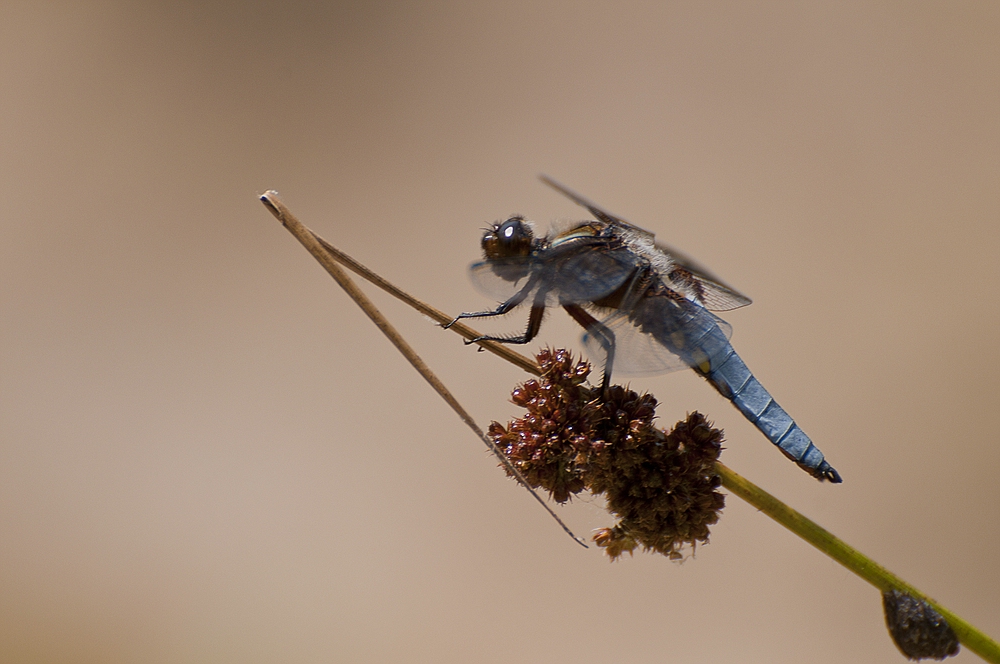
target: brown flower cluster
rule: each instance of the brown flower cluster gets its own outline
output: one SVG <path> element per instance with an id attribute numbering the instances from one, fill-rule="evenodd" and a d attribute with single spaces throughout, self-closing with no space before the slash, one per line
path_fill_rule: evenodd
<path id="1" fill-rule="evenodd" d="M 524 417 L 511 421 L 506 428 L 494 421 L 488 434 L 533 487 L 546 489 L 557 502 L 565 502 L 585 489 L 605 497 L 609 511 L 619 520 L 613 527 L 599 530 L 593 540 L 613 559 L 640 546 L 677 560 L 683 558 L 682 548 L 708 542 L 709 527 L 717 522 L 725 497 L 717 490 L 722 483 L 714 467 L 722 448 L 722 432 L 714 428 L 700 413 L 694 412 L 668 432 L 653 427 L 657 402 L 652 396 L 613 386 L 605 396 L 585 383 L 591 368 L 585 361 L 574 361 L 569 351 L 544 349 L 536 356 L 544 374 L 537 380 L 530 380 L 513 390 L 512 400 L 527 411 Z"/>

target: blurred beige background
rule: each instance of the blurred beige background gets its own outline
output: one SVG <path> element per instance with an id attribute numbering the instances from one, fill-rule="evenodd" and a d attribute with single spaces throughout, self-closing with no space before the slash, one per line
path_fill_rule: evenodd
<path id="1" fill-rule="evenodd" d="M 701 379 L 689 372 L 632 382 L 658 394 L 665 426 L 699 408 L 728 431 L 727 462 L 993 635 L 999 636 L 1000 360 L 1000 5 L 988 2 L 922 3 L 597 4 L 331 3 L 7 3 L 0 33 L 0 182 L 5 202 L 0 234 L 0 660 L 27 662 L 592 662 L 903 662 L 886 634 L 877 592 L 733 496 L 708 545 L 681 566 L 647 554 L 610 565 L 599 550 L 576 547 L 500 469 L 474 438 L 256 199 L 273 187 L 306 224 L 384 275 L 450 313 L 488 306 L 464 278 L 484 224 L 517 211 L 543 223 L 586 215 L 535 180 L 544 171 L 693 255 L 756 301 L 728 315 L 738 351 L 846 478 L 841 486 L 820 485 L 787 461 Z M 482 424 L 517 413 L 506 397 L 521 374 L 377 293 L 374 297 Z M 558 511 L 581 535 L 611 522 L 593 502 L 579 501 Z M 579 333 L 563 314 L 550 317 L 538 343 L 578 347 Z M 523 327 L 519 315 L 481 327 L 500 332 Z"/>

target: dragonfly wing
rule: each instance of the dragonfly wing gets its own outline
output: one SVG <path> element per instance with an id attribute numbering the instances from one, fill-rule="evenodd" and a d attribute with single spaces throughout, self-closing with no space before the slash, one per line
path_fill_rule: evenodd
<path id="1" fill-rule="evenodd" d="M 746 306 L 752 303 L 751 299 L 732 289 L 722 284 L 700 279 L 699 284 L 700 294 L 697 299 L 708 311 L 727 311 Z"/>
<path id="2" fill-rule="evenodd" d="M 549 177 L 543 174 L 538 176 L 543 182 L 579 205 L 585 208 L 599 220 L 612 225 L 621 226 L 639 234 L 647 236 L 651 241 L 654 236 L 654 234 L 623 219 L 601 208 L 592 202 Z"/>
<path id="3" fill-rule="evenodd" d="M 596 248 L 582 251 L 561 260 L 551 268 L 553 272 L 544 280 L 555 286 L 560 303 L 583 303 L 598 300 L 614 292 L 627 282 L 634 274 L 639 261 L 633 254 L 622 250 Z"/>
<path id="4" fill-rule="evenodd" d="M 658 241 L 655 245 L 656 249 L 668 255 L 674 263 L 674 268 L 668 276 L 669 286 L 684 293 L 711 311 L 727 311 L 751 304 L 752 300 L 735 289 L 727 285 L 701 264 L 686 254 Z"/>
<path id="5" fill-rule="evenodd" d="M 727 311 L 751 304 L 752 300 L 726 284 L 699 263 L 686 254 L 662 243 L 656 242 L 656 248 L 666 254 L 681 268 L 676 279 L 671 279 L 672 283 L 668 285 L 696 300 L 711 311 Z M 621 227 L 646 238 L 652 242 L 654 234 L 623 219 L 601 208 L 589 200 L 545 175 L 541 175 L 540 179 L 546 184 L 589 211 L 600 221 Z"/>
<path id="6" fill-rule="evenodd" d="M 526 286 L 530 278 L 535 282 L 530 291 L 537 295 L 526 298 L 541 297 L 539 291 L 544 290 L 545 306 L 554 306 L 565 303 L 583 303 L 599 299 L 613 292 L 625 283 L 635 269 L 635 259 L 626 253 L 618 251 L 585 251 L 550 262 L 537 262 L 492 260 L 473 263 L 469 269 L 470 280 L 479 292 L 499 302 L 507 300 Z"/>
<path id="7" fill-rule="evenodd" d="M 635 376 L 664 374 L 692 367 L 695 361 L 691 352 L 680 352 L 675 345 L 666 345 L 654 334 L 644 331 L 624 312 L 616 312 L 600 322 L 615 334 L 615 357 L 613 365 L 613 373 Z M 727 340 L 732 336 L 732 328 L 729 324 L 697 305 L 693 305 L 696 309 L 689 310 L 675 333 L 683 335 L 682 345 L 689 351 L 713 329 L 719 329 Z M 604 351 L 599 341 L 591 333 L 584 333 L 583 340 L 589 353 L 595 357 L 604 357 Z"/>
<path id="8" fill-rule="evenodd" d="M 529 262 L 523 259 L 517 260 L 503 260 L 481 261 L 471 264 L 469 268 L 469 277 L 475 288 L 484 295 L 499 302 L 506 301 L 526 285 L 531 269 Z"/>
<path id="9" fill-rule="evenodd" d="M 615 314 L 601 322 L 615 334 L 615 357 L 612 369 L 613 373 L 632 376 L 645 375 L 654 375 L 673 372 L 690 366 L 682 358 L 657 342 L 652 336 L 643 333 L 622 314 Z M 590 357 L 603 358 L 606 354 L 601 342 L 591 332 L 586 332 L 582 339 Z"/>

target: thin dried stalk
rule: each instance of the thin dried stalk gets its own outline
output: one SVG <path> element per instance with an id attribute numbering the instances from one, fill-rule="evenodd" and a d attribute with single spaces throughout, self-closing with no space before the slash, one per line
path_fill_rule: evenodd
<path id="1" fill-rule="evenodd" d="M 292 214 L 280 200 L 276 191 L 268 191 L 260 197 L 263 204 L 303 245 L 345 291 L 419 373 L 502 463 L 521 485 L 525 487 L 567 534 L 586 549 L 586 544 L 572 532 L 544 500 L 531 488 L 523 477 L 483 431 L 444 385 L 374 305 L 339 266 L 334 259 L 329 243 L 322 242 Z M 420 311 L 449 320 L 443 314 L 421 303 Z M 398 297 L 406 294 L 380 279 Z M 412 304 L 418 302 L 407 295 L 405 301 Z M 469 334 L 476 336 L 475 331 L 469 330 Z"/>

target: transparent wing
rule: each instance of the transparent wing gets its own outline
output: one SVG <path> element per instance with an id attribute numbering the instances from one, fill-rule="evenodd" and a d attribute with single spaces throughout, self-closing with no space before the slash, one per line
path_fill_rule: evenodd
<path id="1" fill-rule="evenodd" d="M 470 279 L 478 291 L 499 302 L 505 301 L 523 289 L 531 279 L 534 283 L 525 302 L 537 301 L 536 294 L 544 290 L 546 307 L 567 303 L 582 303 L 597 300 L 615 291 L 632 275 L 636 264 L 636 258 L 624 250 L 586 249 L 566 254 L 513 259 L 482 261 L 474 263 L 469 268 Z"/>
<path id="2" fill-rule="evenodd" d="M 506 301 L 525 286 L 532 267 L 527 259 L 506 261 L 481 261 L 471 264 L 468 271 L 470 280 L 477 291 L 498 302 Z"/>
<path id="3" fill-rule="evenodd" d="M 612 293 L 623 285 L 634 274 L 637 264 L 637 258 L 626 250 L 587 249 L 557 261 L 544 269 L 552 271 L 546 275 L 547 281 L 553 284 L 558 293 L 559 303 L 583 303 L 598 300 Z"/>
<path id="4" fill-rule="evenodd" d="M 671 256 L 675 264 L 667 278 L 671 287 L 684 293 L 711 311 L 727 311 L 751 304 L 751 299 L 720 281 L 697 263 L 685 255 L 678 253 L 667 246 L 657 243 L 656 248 Z"/>
<path id="5" fill-rule="evenodd" d="M 671 285 L 681 290 L 711 311 L 727 311 L 751 304 L 752 300 L 726 284 L 702 265 L 688 255 L 666 244 L 657 242 L 656 248 L 670 256 L 686 275 L 681 275 L 687 283 L 677 283 L 676 279 Z M 588 210 L 600 221 L 626 228 L 633 232 L 653 240 L 654 234 L 631 223 L 601 208 L 592 202 L 545 175 L 540 175 L 540 179 L 546 184 Z"/>
<path id="6" fill-rule="evenodd" d="M 615 357 L 612 370 L 614 375 L 627 375 L 631 376 L 654 375 L 672 372 L 690 367 L 688 363 L 668 349 L 660 344 L 648 334 L 641 333 L 624 315 L 616 314 L 601 322 L 613 331 L 616 340 L 615 349 Z M 585 332 L 582 339 L 590 358 L 606 358 L 605 349 L 592 333 Z"/>
<path id="7" fill-rule="evenodd" d="M 697 298 L 709 311 L 727 311 L 746 306 L 753 302 L 750 298 L 720 283 L 708 281 L 700 278 L 699 285 L 702 294 Z"/>
<path id="8" fill-rule="evenodd" d="M 731 326 L 696 303 L 660 296 L 645 298 L 631 314 L 616 312 L 601 322 L 615 334 L 615 356 L 612 370 L 614 374 L 639 375 L 655 375 L 692 367 L 705 359 L 714 357 L 724 350 L 732 333 Z M 588 332 L 583 338 L 588 350 L 595 357 L 604 357 L 603 346 Z"/>
<path id="9" fill-rule="evenodd" d="M 606 223 L 625 227 L 641 235 L 645 235 L 652 239 L 654 234 L 623 219 L 601 208 L 592 202 L 549 177 L 543 174 L 538 177 L 543 182 L 579 205 L 587 209 L 599 220 Z"/>

